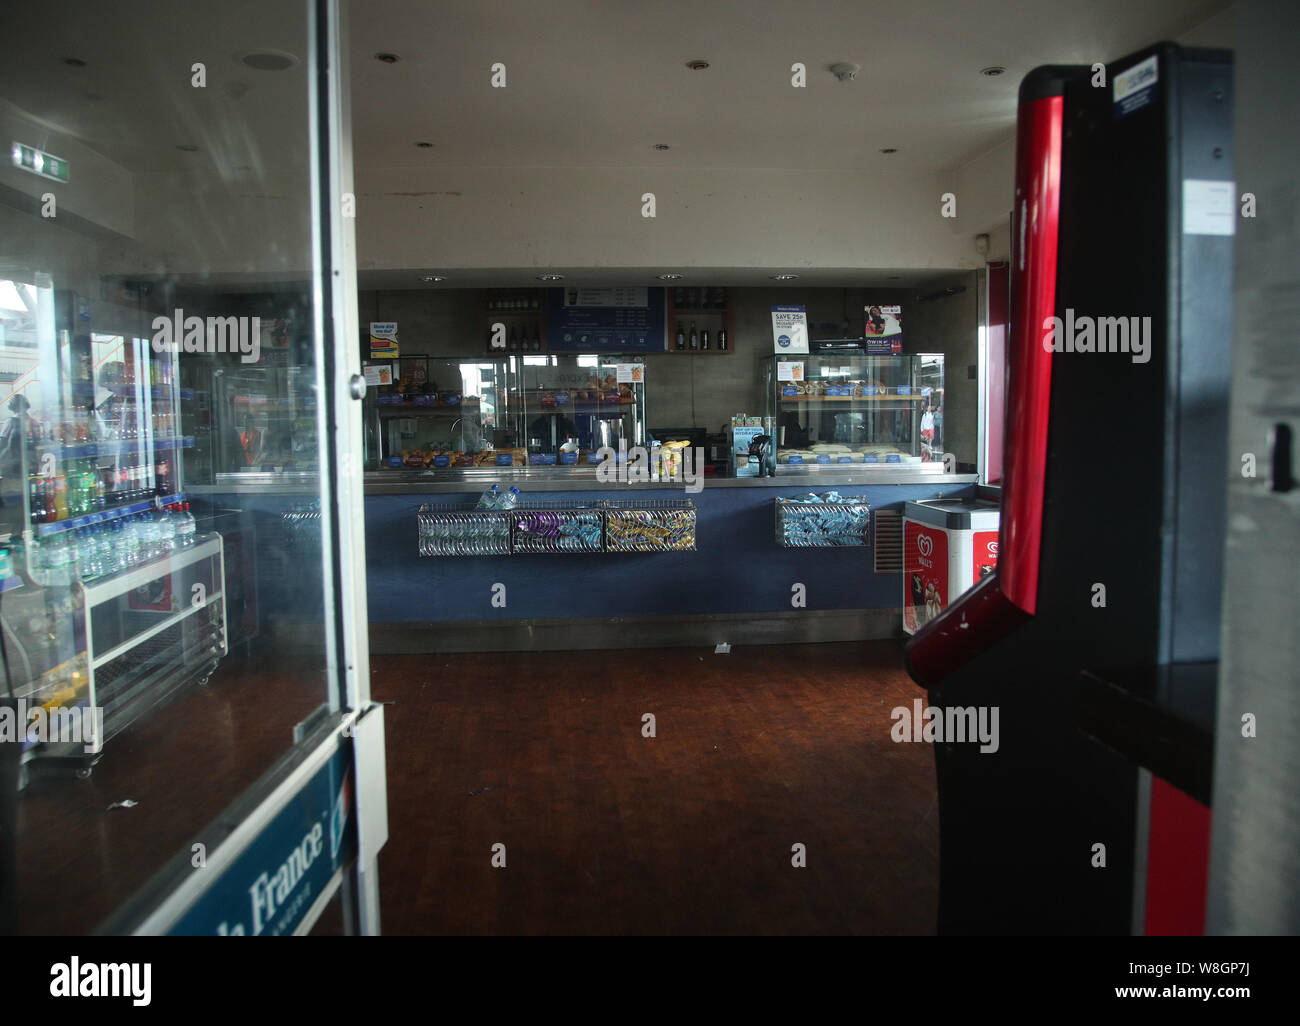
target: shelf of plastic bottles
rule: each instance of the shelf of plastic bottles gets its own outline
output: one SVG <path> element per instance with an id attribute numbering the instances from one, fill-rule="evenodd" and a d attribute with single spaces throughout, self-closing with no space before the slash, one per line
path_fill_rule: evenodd
<path id="1" fill-rule="evenodd" d="M 154 451 L 169 451 L 182 448 L 191 448 L 195 446 L 195 440 L 193 436 L 170 438 L 147 438 L 108 440 L 59 446 L 58 450 L 63 459 L 70 460 L 135 453 L 142 448 L 148 448 Z"/>
<path id="2" fill-rule="evenodd" d="M 35 531 L 37 538 L 43 538 L 60 533 L 107 522 L 144 512 L 154 510 L 162 506 L 184 502 L 185 498 L 183 492 L 171 495 L 151 498 L 125 505 L 78 516 L 61 521 L 36 525 Z"/>
<path id="3" fill-rule="evenodd" d="M 419 556 L 509 555 L 511 551 L 511 515 L 508 511 L 490 510 L 479 510 L 473 505 L 437 505 L 423 504 L 417 516 Z"/>
<path id="4" fill-rule="evenodd" d="M 141 587 L 165 575 L 171 574 L 202 560 L 222 554 L 222 541 L 219 535 L 214 534 L 199 537 L 194 545 L 174 550 L 166 554 L 103 577 L 84 583 L 86 608 L 92 607 Z M 209 600 L 220 597 L 220 592 L 207 596 Z M 96 662 L 109 657 L 96 655 Z"/>
<path id="5" fill-rule="evenodd" d="M 870 506 L 866 501 L 842 500 L 836 492 L 830 492 L 823 496 L 814 494 L 797 498 L 775 498 L 776 538 L 777 544 L 786 547 L 836 547 L 869 545 Z"/>

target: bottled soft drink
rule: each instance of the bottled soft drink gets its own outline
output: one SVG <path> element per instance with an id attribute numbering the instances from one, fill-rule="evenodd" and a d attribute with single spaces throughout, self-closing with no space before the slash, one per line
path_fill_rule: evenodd
<path id="1" fill-rule="evenodd" d="M 506 494 L 501 496 L 497 509 L 506 510 L 512 509 L 517 503 L 521 493 L 519 488 L 515 486 L 511 486 Z"/>
<path id="2" fill-rule="evenodd" d="M 187 548 L 195 544 L 196 534 L 196 523 L 187 503 L 176 504 L 176 548 Z"/>
<path id="3" fill-rule="evenodd" d="M 484 491 L 477 503 L 477 509 L 486 510 L 497 509 L 502 498 L 498 483 L 493 483 L 489 488 Z"/>

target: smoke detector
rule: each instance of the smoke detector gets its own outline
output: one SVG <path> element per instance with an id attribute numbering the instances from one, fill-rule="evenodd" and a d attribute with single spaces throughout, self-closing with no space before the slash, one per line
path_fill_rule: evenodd
<path id="1" fill-rule="evenodd" d="M 852 63 L 840 62 L 830 66 L 829 71 L 841 82 L 849 82 L 855 80 L 860 69 L 859 65 Z"/>

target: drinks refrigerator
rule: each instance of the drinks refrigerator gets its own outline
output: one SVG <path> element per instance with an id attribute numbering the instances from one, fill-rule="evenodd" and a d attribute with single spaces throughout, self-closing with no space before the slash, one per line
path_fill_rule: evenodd
<path id="1" fill-rule="evenodd" d="M 190 682 L 205 682 L 227 650 L 223 545 L 219 534 L 198 535 L 183 491 L 185 451 L 195 443 L 181 432 L 181 404 L 192 397 L 179 387 L 176 352 L 155 351 L 150 338 L 117 331 L 125 323 L 139 326 L 146 318 L 105 315 L 105 330 L 97 332 L 92 305 L 78 296 L 48 288 L 41 297 L 52 312 L 55 330 L 33 340 L 7 337 L 2 346 L 17 375 L 10 384 L 7 421 L 0 435 L 0 540 L 0 657 L 6 677 L 6 691 L 24 731 L 21 782 L 34 767 L 67 765 L 87 776 L 109 739 Z"/>

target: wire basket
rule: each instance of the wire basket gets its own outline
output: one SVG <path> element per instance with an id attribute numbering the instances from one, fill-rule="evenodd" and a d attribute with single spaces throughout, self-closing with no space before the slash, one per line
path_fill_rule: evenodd
<path id="1" fill-rule="evenodd" d="M 508 555 L 511 551 L 511 513 L 507 511 L 478 510 L 474 505 L 426 505 L 421 505 L 417 518 L 420 556 Z"/>
<path id="2" fill-rule="evenodd" d="M 650 500 L 642 502 L 607 502 L 603 503 L 605 520 L 605 552 L 679 552 L 696 550 L 697 511 L 691 500 Z"/>
<path id="3" fill-rule="evenodd" d="M 779 497 L 775 501 L 776 543 L 785 547 L 833 547 L 869 545 L 870 507 L 867 502 L 810 502 Z"/>
<path id="4" fill-rule="evenodd" d="M 577 507 L 567 504 L 530 503 L 511 511 L 512 527 L 512 551 L 516 553 L 569 553 L 598 552 L 602 550 L 604 531 L 604 518 L 600 509 Z"/>

